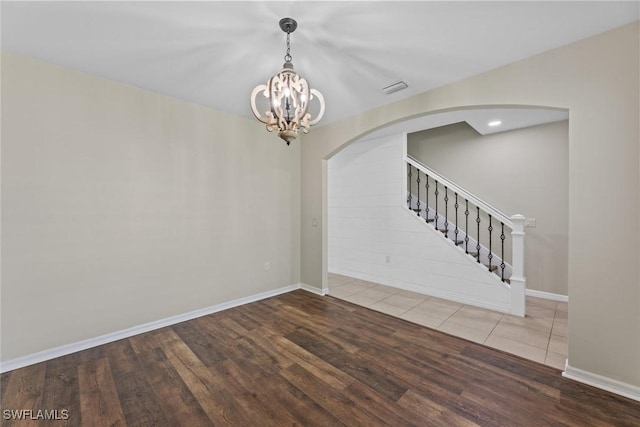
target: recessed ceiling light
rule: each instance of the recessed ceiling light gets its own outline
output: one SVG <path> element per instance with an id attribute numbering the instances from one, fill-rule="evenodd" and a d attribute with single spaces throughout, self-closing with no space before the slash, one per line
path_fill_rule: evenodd
<path id="1" fill-rule="evenodd" d="M 390 94 L 407 88 L 409 86 L 403 81 L 399 81 L 397 82 L 392 84 L 382 89 L 382 91 L 386 94 Z"/>
<path id="2" fill-rule="evenodd" d="M 488 123 L 488 126 L 493 127 L 495 127 L 500 125 L 503 123 L 499 120 L 495 120 Z"/>

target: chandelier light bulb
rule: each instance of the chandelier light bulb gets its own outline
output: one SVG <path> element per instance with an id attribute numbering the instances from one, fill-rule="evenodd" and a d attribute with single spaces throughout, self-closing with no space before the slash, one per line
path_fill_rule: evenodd
<path id="1" fill-rule="evenodd" d="M 252 111 L 256 118 L 265 124 L 268 131 L 278 130 L 278 136 L 287 142 L 287 146 L 296 138 L 299 130 L 305 133 L 309 133 L 309 127 L 319 122 L 324 114 L 325 108 L 324 98 L 320 92 L 310 88 L 307 80 L 295 72 L 290 53 L 290 35 L 297 27 L 297 22 L 291 18 L 282 18 L 279 23 L 282 30 L 287 33 L 287 49 L 285 57 L 285 62 L 281 71 L 269 79 L 266 84 L 257 85 L 251 95 L 251 105 Z M 258 111 L 256 104 L 256 98 L 260 92 L 269 99 L 270 110 L 263 115 Z M 311 115 L 308 111 L 308 101 L 317 98 L 321 107 L 317 117 L 312 120 Z"/>

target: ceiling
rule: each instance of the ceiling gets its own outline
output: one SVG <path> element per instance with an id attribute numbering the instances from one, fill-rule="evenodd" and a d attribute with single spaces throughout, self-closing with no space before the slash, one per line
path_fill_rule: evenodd
<path id="1" fill-rule="evenodd" d="M 322 125 L 441 86 L 578 40 L 640 19 L 639 2 L 524 2 L 399 1 L 311 2 L 233 1 L 219 2 L 7 2 L 0 3 L 2 49 L 235 114 L 253 117 L 249 105 L 250 91 L 280 70 L 285 52 L 285 35 L 277 25 L 281 17 L 292 17 L 298 21 L 298 28 L 291 36 L 291 52 L 296 70 L 325 96 L 327 110 Z M 405 81 L 410 87 L 390 95 L 383 94 L 381 89 L 399 80 Z"/>
<path id="2" fill-rule="evenodd" d="M 510 107 L 508 108 L 472 108 L 452 110 L 417 117 L 399 122 L 383 127 L 365 135 L 361 139 L 367 140 L 405 132 L 411 133 L 462 122 L 466 122 L 481 135 L 486 135 L 566 120 L 570 117 L 567 110 L 543 108 Z M 495 126 L 489 126 L 490 122 L 501 122 Z"/>

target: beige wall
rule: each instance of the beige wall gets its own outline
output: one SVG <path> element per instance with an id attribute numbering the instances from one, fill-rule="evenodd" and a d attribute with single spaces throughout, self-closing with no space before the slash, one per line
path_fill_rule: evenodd
<path id="1" fill-rule="evenodd" d="M 554 123 L 482 136 L 466 123 L 453 124 L 408 135 L 408 153 L 436 171 L 508 215 L 520 214 L 536 219 L 536 228 L 526 228 L 525 274 L 528 288 L 567 296 L 568 279 L 568 121 Z"/>
<path id="2" fill-rule="evenodd" d="M 300 282 L 300 144 L 288 146 L 254 120 L 223 114 L 209 109 L 70 70 L 8 54 L 2 55 L 2 361 L 281 287 Z M 264 261 L 271 262 L 271 271 L 264 271 Z"/>
<path id="3" fill-rule="evenodd" d="M 569 364 L 574 367 L 640 387 L 640 236 L 639 63 L 639 30 L 637 22 L 585 40 L 487 72 L 453 84 L 316 129 L 304 138 L 302 149 L 302 281 L 311 285 L 320 286 L 326 266 L 326 159 L 347 143 L 379 127 L 411 117 L 466 106 L 528 105 L 567 108 L 570 114 L 569 127 Z M 600 217 L 589 213 L 603 206 L 608 208 L 610 227 Z M 320 219 L 322 227 L 313 228 L 310 221 L 314 217 Z"/>

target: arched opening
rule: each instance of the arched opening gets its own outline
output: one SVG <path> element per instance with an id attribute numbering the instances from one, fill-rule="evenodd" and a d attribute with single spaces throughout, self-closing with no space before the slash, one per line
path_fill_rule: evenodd
<path id="1" fill-rule="evenodd" d="M 407 153 L 432 167 L 506 212 L 524 214 L 535 227 L 527 228 L 527 285 L 530 295 L 550 297 L 562 300 L 567 298 L 568 238 L 568 112 L 559 109 L 491 106 L 482 108 L 461 108 L 414 118 L 375 130 L 344 145 L 326 160 L 326 245 L 326 289 L 332 295 L 432 327 L 452 327 L 446 320 L 466 305 L 493 308 L 490 301 L 474 294 L 482 283 L 467 291 L 458 289 L 460 275 L 449 270 L 465 268 L 443 254 L 447 248 L 438 248 L 422 241 L 424 230 L 412 224 L 401 208 L 406 192 L 403 188 L 401 162 Z M 554 325 L 556 302 L 530 307 L 530 312 L 546 324 L 548 338 Z M 566 348 L 566 311 L 558 317 L 557 341 Z M 489 330 L 466 336 L 484 343 L 489 337 Z M 548 340 L 537 345 L 546 347 L 534 359 L 545 362 Z M 438 316 L 418 312 L 419 305 L 429 306 Z M 559 354 L 549 362 L 564 363 L 567 354 Z M 489 121 L 502 120 L 501 126 L 489 126 Z M 437 303 L 429 305 L 423 296 L 432 297 Z M 497 315 L 490 327 L 496 327 L 502 316 Z M 532 339 L 525 334 L 514 338 L 520 341 Z M 480 323 L 473 323 L 467 333 L 476 327 L 485 328 Z M 447 308 L 439 299 L 454 301 Z M 497 301 L 494 309 L 504 312 Z"/>

